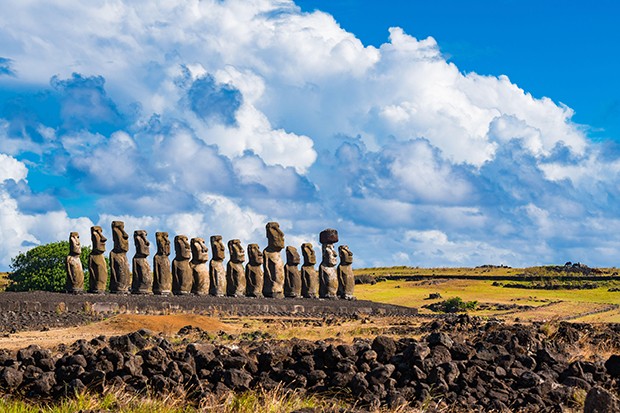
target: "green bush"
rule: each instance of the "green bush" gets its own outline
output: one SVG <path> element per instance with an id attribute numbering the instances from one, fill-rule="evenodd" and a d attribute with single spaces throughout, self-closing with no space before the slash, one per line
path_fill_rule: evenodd
<path id="1" fill-rule="evenodd" d="M 441 302 L 442 311 L 448 313 L 465 312 L 469 310 L 473 310 L 477 307 L 478 301 L 471 301 L 467 302 L 463 301 L 460 297 L 454 297 Z"/>
<path id="2" fill-rule="evenodd" d="M 65 290 L 66 278 L 65 260 L 69 252 L 69 241 L 61 241 L 35 247 L 25 253 L 20 253 L 16 257 L 12 258 L 10 267 L 11 271 L 8 277 L 9 283 L 7 287 L 7 291 L 30 291 L 35 290 L 61 292 Z M 88 280 L 88 257 L 92 248 L 82 246 L 81 259 L 84 270 L 86 284 Z"/>

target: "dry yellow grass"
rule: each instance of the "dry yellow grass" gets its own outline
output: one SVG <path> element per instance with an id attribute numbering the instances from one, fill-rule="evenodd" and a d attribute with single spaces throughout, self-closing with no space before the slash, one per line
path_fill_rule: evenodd
<path id="1" fill-rule="evenodd" d="M 500 286 L 493 286 L 493 281 L 465 280 L 446 280 L 431 279 L 411 282 L 389 280 L 372 285 L 366 284 L 356 286 L 356 296 L 360 299 L 372 300 L 385 303 L 415 307 L 419 308 L 422 313 L 431 311 L 420 308 L 425 305 L 442 300 L 428 300 L 429 293 L 439 293 L 445 299 L 455 297 L 459 297 L 466 301 L 477 301 L 481 303 L 513 304 L 536 307 L 535 309 L 516 313 L 509 311 L 509 318 L 519 317 L 523 319 L 536 320 L 563 319 L 569 317 L 575 317 L 578 321 L 583 321 L 579 315 L 603 309 L 611 305 L 620 305 L 620 292 L 609 292 L 607 287 L 602 287 L 590 290 L 557 290 L 504 288 Z M 592 316 L 598 322 L 615 322 L 620 315 L 614 310 Z M 502 316 L 506 311 L 486 311 L 473 311 L 472 314 L 484 316 Z"/>

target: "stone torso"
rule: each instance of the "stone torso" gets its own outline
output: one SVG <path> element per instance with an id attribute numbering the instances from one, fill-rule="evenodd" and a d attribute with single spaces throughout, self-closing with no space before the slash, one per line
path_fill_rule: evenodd
<path id="1" fill-rule="evenodd" d="M 299 269 L 300 257 L 296 249 L 289 245 L 286 249 L 287 262 L 284 269 L 285 273 L 284 293 L 285 297 L 293 298 L 297 298 L 301 297 L 302 281 Z"/>
<path id="2" fill-rule="evenodd" d="M 226 270 L 223 261 L 217 260 L 212 259 L 209 263 L 209 273 L 211 285 L 210 288 L 210 294 L 216 296 L 222 296 L 226 295 Z"/>
<path id="3" fill-rule="evenodd" d="M 191 241 L 192 259 L 191 264 L 193 280 L 192 293 L 199 295 L 207 295 L 209 292 L 210 283 L 209 276 L 209 272 L 205 263 L 208 261 L 208 251 L 203 238 L 193 238 Z"/>
<path id="4" fill-rule="evenodd" d="M 70 255 L 66 257 L 67 278 L 66 291 L 72 293 L 78 293 L 83 292 L 84 288 L 84 274 L 80 256 Z"/>
<path id="5" fill-rule="evenodd" d="M 353 255 L 347 245 L 339 246 L 340 263 L 337 268 L 338 282 L 338 296 L 343 299 L 352 300 L 354 299 L 354 289 L 355 281 L 352 267 Z"/>
<path id="6" fill-rule="evenodd" d="M 167 295 L 172 292 L 172 277 L 171 266 L 169 258 L 170 250 L 170 243 L 167 232 L 156 232 L 157 252 L 153 258 L 153 290 L 154 294 Z"/>
<path id="7" fill-rule="evenodd" d="M 110 292 L 124 294 L 128 293 L 131 286 L 132 274 L 129 265 L 128 259 L 126 254 L 128 250 L 128 236 L 124 229 L 124 224 L 120 221 L 113 221 L 112 224 L 114 247 L 109 256 L 111 271 L 110 288 Z"/>
<path id="8" fill-rule="evenodd" d="M 107 240 L 102 233 L 102 228 L 98 226 L 92 226 L 91 231 L 92 249 L 88 259 L 89 275 L 89 292 L 94 293 L 104 293 L 107 286 L 108 272 L 107 263 L 104 256 L 105 250 L 105 243 Z"/>
<path id="9" fill-rule="evenodd" d="M 319 276 L 317 271 L 313 265 L 304 265 L 301 267 L 302 289 L 302 295 L 307 298 L 319 298 Z"/>
<path id="10" fill-rule="evenodd" d="M 209 263 L 210 289 L 210 294 L 214 296 L 226 296 L 226 270 L 224 265 L 225 253 L 225 248 L 220 235 L 213 235 L 210 239 L 213 257 Z"/>
<path id="11" fill-rule="evenodd" d="M 262 266 L 263 262 L 263 256 L 258 245 L 256 244 L 249 244 L 248 249 L 249 261 L 245 268 L 246 286 L 246 295 L 250 297 L 263 297 L 263 293 L 264 275 Z"/>
<path id="12" fill-rule="evenodd" d="M 150 252 L 149 248 L 150 244 L 146 237 L 147 237 L 146 231 L 140 230 L 134 231 L 134 240 L 136 248 L 136 252 L 132 260 L 132 292 L 136 294 L 152 294 L 153 278 L 148 258 Z"/>
<path id="13" fill-rule="evenodd" d="M 174 240 L 175 246 L 175 257 L 172 263 L 172 290 L 174 294 L 179 295 L 189 294 L 191 292 L 193 281 L 193 277 L 192 270 L 190 266 L 190 258 L 191 254 L 190 245 L 187 237 L 183 235 L 177 235 Z"/>

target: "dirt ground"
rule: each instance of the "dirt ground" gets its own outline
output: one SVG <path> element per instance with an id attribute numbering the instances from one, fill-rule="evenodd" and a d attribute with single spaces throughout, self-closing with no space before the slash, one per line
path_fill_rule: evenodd
<path id="1" fill-rule="evenodd" d="M 88 340 L 101 335 L 109 336 L 126 334 L 143 328 L 151 330 L 156 333 L 162 333 L 166 335 L 173 335 L 183 327 L 189 325 L 211 332 L 225 331 L 232 334 L 237 331 L 238 327 L 223 323 L 214 318 L 200 315 L 188 314 L 154 315 L 122 314 L 103 321 L 82 326 L 52 329 L 48 331 L 25 331 L 0 337 L 0 348 L 12 350 L 20 349 L 32 344 L 36 344 L 42 347 L 51 348 L 63 343 L 70 344 L 80 339 Z"/>

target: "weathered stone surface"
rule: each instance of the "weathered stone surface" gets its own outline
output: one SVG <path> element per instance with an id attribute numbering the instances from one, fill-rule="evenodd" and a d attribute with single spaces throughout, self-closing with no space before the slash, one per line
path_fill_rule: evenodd
<path id="1" fill-rule="evenodd" d="M 317 270 L 315 269 L 316 261 L 316 257 L 314 249 L 311 243 L 304 243 L 301 247 L 304 260 L 301 270 L 302 288 L 302 296 L 308 298 L 319 298 L 319 276 Z"/>
<path id="2" fill-rule="evenodd" d="M 193 276 L 190 264 L 191 250 L 188 238 L 184 235 L 178 235 L 174 237 L 175 255 L 172 264 L 172 290 L 175 295 L 182 295 L 191 293 L 193 282 Z"/>
<path id="3" fill-rule="evenodd" d="M 620 401 L 609 391 L 599 386 L 594 386 L 587 394 L 584 406 L 584 413 L 616 413 L 620 411 Z"/>
<path id="4" fill-rule="evenodd" d="M 107 263 L 104 256 L 105 250 L 105 244 L 107 240 L 103 235 L 102 227 L 98 226 L 93 226 L 91 229 L 92 250 L 89 256 L 89 292 L 101 294 L 105 292 L 108 279 L 108 270 Z"/>
<path id="5" fill-rule="evenodd" d="M 110 284 L 110 292 L 120 294 L 124 294 L 128 293 L 131 286 L 132 276 L 127 256 L 129 248 L 128 240 L 129 236 L 124 229 L 124 222 L 120 221 L 113 221 L 111 225 L 113 236 L 114 247 L 109 256 L 111 273 Z"/>
<path id="6" fill-rule="evenodd" d="M 71 232 L 69 239 L 70 247 L 69 254 L 66 258 L 66 273 L 67 275 L 65 288 L 68 293 L 80 293 L 84 291 L 84 274 L 82 264 L 80 257 L 81 253 L 81 246 L 78 232 Z"/>
<path id="7" fill-rule="evenodd" d="M 169 295 L 172 291 L 172 275 L 169 257 L 171 250 L 169 237 L 167 232 L 156 232 L 157 253 L 153 256 L 153 293 L 160 295 Z"/>
<path id="8" fill-rule="evenodd" d="M 611 355 L 607 361 L 605 363 L 605 367 L 609 375 L 617 379 L 620 378 L 620 355 Z"/>
<path id="9" fill-rule="evenodd" d="M 135 253 L 132 262 L 132 292 L 135 294 L 151 294 L 153 285 L 153 276 L 148 259 L 150 252 L 150 243 L 147 238 L 147 232 L 144 230 L 135 230 L 133 237 L 134 237 Z"/>
<path id="10" fill-rule="evenodd" d="M 338 279 L 336 266 L 337 262 L 337 255 L 332 244 L 322 244 L 322 261 L 319 268 L 319 279 L 320 283 L 319 294 L 321 298 L 333 299 L 337 298 L 338 283 Z"/>
<path id="11" fill-rule="evenodd" d="M 286 246 L 286 253 L 287 261 L 285 267 L 285 274 L 284 293 L 285 297 L 293 298 L 297 298 L 301 297 L 302 283 L 301 274 L 299 270 L 300 256 L 295 247 L 291 246 Z"/>
<path id="12" fill-rule="evenodd" d="M 239 239 L 235 239 L 228 241 L 228 244 L 230 259 L 227 264 L 227 296 L 239 297 L 244 296 L 246 292 L 246 279 L 243 264 L 245 260 L 245 252 Z"/>
<path id="13" fill-rule="evenodd" d="M 284 247 L 284 235 L 277 222 L 269 222 L 266 226 L 266 234 L 268 241 L 268 246 L 263 250 L 264 261 L 263 265 L 264 275 L 263 295 L 267 297 L 280 298 L 284 296 L 283 292 L 284 286 L 284 266 L 281 255 L 281 251 Z"/>
<path id="14" fill-rule="evenodd" d="M 210 237 L 210 242 L 213 256 L 209 264 L 210 286 L 210 294 L 214 296 L 226 296 L 226 271 L 224 266 L 225 250 L 221 235 L 214 235 Z"/>
<path id="15" fill-rule="evenodd" d="M 340 259 L 340 263 L 337 268 L 338 284 L 338 297 L 349 300 L 354 299 L 354 288 L 355 282 L 353 270 L 352 268 L 353 256 L 347 245 L 343 245 L 338 248 Z"/>
<path id="16" fill-rule="evenodd" d="M 263 257 L 258 244 L 248 244 L 248 263 L 245 268 L 246 284 L 246 295 L 249 297 L 263 297 L 263 292 L 264 275 L 262 265 L 263 267 Z"/>
<path id="17" fill-rule="evenodd" d="M 210 282 L 208 269 L 206 264 L 208 260 L 208 249 L 203 238 L 192 238 L 191 243 L 191 247 L 192 257 L 190 265 L 192 269 L 193 282 L 192 293 L 199 295 L 207 295 L 209 292 Z"/>
<path id="18" fill-rule="evenodd" d="M 321 230 L 320 237 L 320 243 L 323 244 L 334 244 L 338 242 L 339 241 L 338 234 L 337 230 L 329 228 L 322 231 Z"/>

